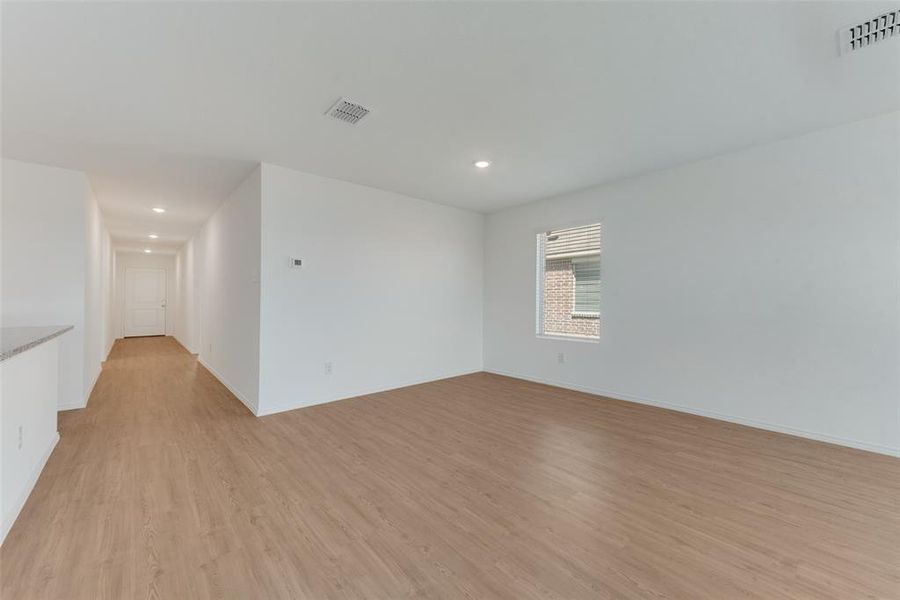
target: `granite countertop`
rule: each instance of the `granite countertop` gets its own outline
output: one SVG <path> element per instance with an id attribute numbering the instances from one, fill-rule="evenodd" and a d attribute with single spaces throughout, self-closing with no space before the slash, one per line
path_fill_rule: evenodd
<path id="1" fill-rule="evenodd" d="M 56 326 L 9 327 L 0 328 L 0 361 L 4 361 L 16 355 L 26 351 L 73 329 L 72 325 Z"/>

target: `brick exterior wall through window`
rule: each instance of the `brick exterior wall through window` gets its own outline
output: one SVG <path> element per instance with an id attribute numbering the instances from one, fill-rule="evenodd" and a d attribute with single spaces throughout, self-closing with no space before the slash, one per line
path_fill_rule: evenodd
<path id="1" fill-rule="evenodd" d="M 550 335 L 570 335 L 599 337 L 600 321 L 599 316 L 585 316 L 574 314 L 574 295 L 575 277 L 571 258 L 549 258 L 545 261 L 544 276 L 544 296 L 543 317 L 544 333 Z"/>

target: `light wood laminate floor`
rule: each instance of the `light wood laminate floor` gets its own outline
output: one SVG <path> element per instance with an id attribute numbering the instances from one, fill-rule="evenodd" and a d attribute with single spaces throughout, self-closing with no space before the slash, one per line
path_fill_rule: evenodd
<path id="1" fill-rule="evenodd" d="M 422 598 L 599 599 L 606 598 L 823 599 L 900 598 L 900 460 L 691 416 L 487 374 L 465 376 L 257 419 L 170 337 L 118 340 L 86 409 L 60 414 L 61 440 L 1 551 L 3 600 L 39 598 L 246 598 Z"/>

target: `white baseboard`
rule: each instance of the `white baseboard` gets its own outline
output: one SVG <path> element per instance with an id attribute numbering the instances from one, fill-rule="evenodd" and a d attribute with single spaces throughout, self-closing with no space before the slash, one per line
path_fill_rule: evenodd
<path id="1" fill-rule="evenodd" d="M 16 500 L 14 505 L 9 508 L 7 514 L 3 515 L 3 521 L 0 527 L 0 544 L 2 544 L 24 506 L 52 452 L 59 441 L 60 437 L 58 432 L 55 432 L 48 446 L 30 475 L 26 486 Z"/>
<path id="2" fill-rule="evenodd" d="M 770 431 L 848 447 L 900 458 L 900 448 L 879 445 L 791 427 L 689 407 L 682 405 L 596 388 L 543 379 L 495 369 L 485 369 L 485 372 L 557 387 L 574 390 L 618 400 L 653 406 Z"/>
<path id="3" fill-rule="evenodd" d="M 173 334 L 171 337 L 189 353 L 194 355 L 198 355 L 198 353 L 192 351 L 177 335 Z"/>
<path id="4" fill-rule="evenodd" d="M 226 379 L 208 364 L 200 357 L 198 355 L 198 362 L 205 368 L 223 385 L 249 409 L 253 414 L 258 416 L 256 407 L 246 399 L 242 393 L 238 391 L 235 387 L 229 384 Z"/>
<path id="5" fill-rule="evenodd" d="M 257 412 L 257 416 L 265 416 L 297 409 L 320 405 L 349 399 L 361 396 L 369 395 L 442 380 L 481 372 L 481 369 L 474 371 L 467 371 L 453 374 L 439 375 L 435 377 L 401 383 L 389 387 L 366 391 L 347 396 L 309 402 L 296 401 L 277 405 L 273 407 L 264 408 Z"/>

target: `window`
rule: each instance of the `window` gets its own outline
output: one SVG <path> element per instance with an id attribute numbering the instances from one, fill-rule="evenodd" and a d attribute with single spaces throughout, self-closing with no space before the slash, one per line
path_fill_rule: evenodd
<path id="1" fill-rule="evenodd" d="M 599 223 L 548 231 L 537 234 L 537 279 L 536 318 L 538 335 L 594 339 L 599 339 L 601 288 L 601 228 Z"/>

